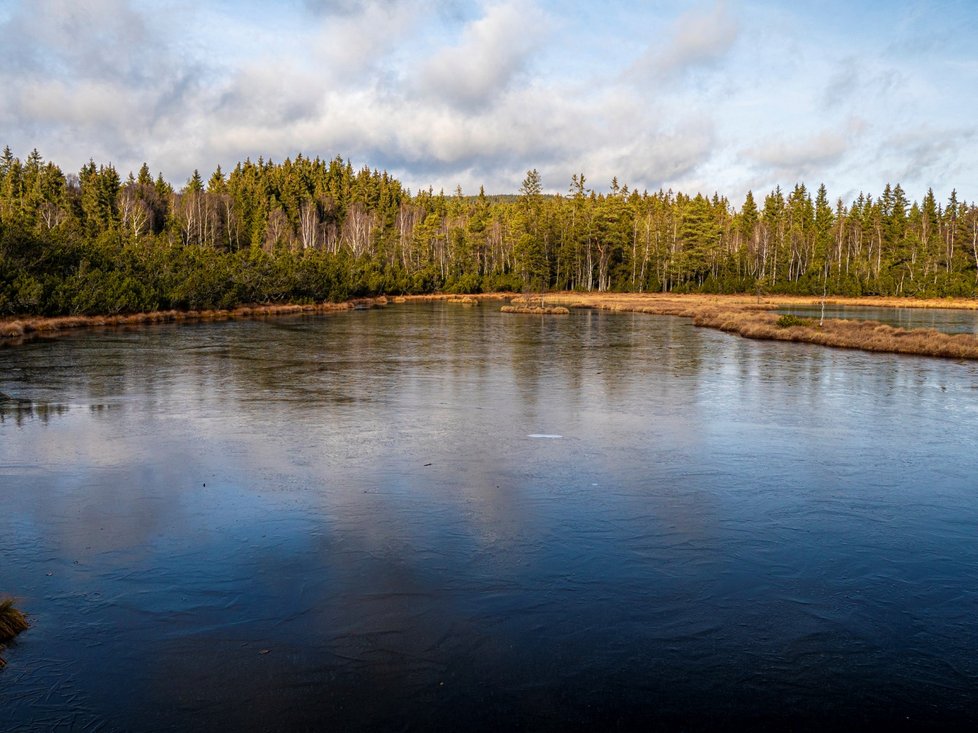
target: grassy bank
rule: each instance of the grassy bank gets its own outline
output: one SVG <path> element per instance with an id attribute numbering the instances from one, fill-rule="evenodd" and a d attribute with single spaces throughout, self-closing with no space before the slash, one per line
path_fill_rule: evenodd
<path id="1" fill-rule="evenodd" d="M 968 334 L 947 334 L 931 329 L 902 329 L 872 321 L 845 319 L 797 319 L 785 320 L 770 311 L 786 307 L 819 306 L 822 300 L 809 297 L 783 296 L 759 297 L 746 295 L 680 295 L 658 294 L 559 293 L 546 295 L 547 305 L 562 305 L 572 308 L 591 308 L 616 312 L 631 312 L 688 317 L 698 326 L 715 328 L 750 338 L 798 342 L 870 351 L 964 359 L 978 359 L 978 338 Z M 825 305 L 927 308 L 955 308 L 978 309 L 978 302 L 964 299 L 944 299 L 936 300 L 881 298 L 832 298 Z M 515 299 L 514 303 L 539 302 L 539 296 Z"/>
<path id="2" fill-rule="evenodd" d="M 978 359 L 978 339 L 968 334 L 950 335 L 931 329 L 901 329 L 876 322 L 847 319 L 795 319 L 789 322 L 780 321 L 774 310 L 791 307 L 818 307 L 823 302 L 818 298 L 795 296 L 717 295 L 690 294 L 680 295 L 653 293 L 588 293 L 565 292 L 542 295 L 515 295 L 511 293 L 495 293 L 461 296 L 454 294 L 399 296 L 392 298 L 393 303 L 440 302 L 471 305 L 486 301 L 511 301 L 500 309 L 505 312 L 535 314 L 563 314 L 570 308 L 589 308 L 618 312 L 631 312 L 689 317 L 699 326 L 715 328 L 750 338 L 809 343 L 840 348 L 963 359 Z M 55 336 L 71 329 L 90 327 L 123 327 L 157 323 L 211 321 L 302 314 L 318 314 L 385 305 L 390 301 L 382 296 L 341 302 L 303 305 L 262 305 L 236 308 L 231 310 L 165 311 L 118 316 L 87 316 L 11 319 L 0 322 L 0 343 L 15 343 L 39 336 Z M 849 298 L 835 297 L 825 300 L 825 306 L 887 307 L 978 310 L 978 301 L 970 299 L 926 299 L 871 297 Z"/>
<path id="3" fill-rule="evenodd" d="M 159 311 L 124 315 L 104 316 L 35 317 L 0 320 L 0 342 L 17 342 L 37 336 L 56 336 L 69 330 L 84 328 L 121 327 L 161 323 L 215 321 L 267 317 L 287 315 L 328 313 L 387 304 L 388 299 L 382 296 L 378 298 L 361 298 L 338 303 L 261 305 L 239 307 L 234 309 L 220 310 Z"/>
<path id="4" fill-rule="evenodd" d="M 568 308 L 563 306 L 546 306 L 527 304 L 515 304 L 501 307 L 500 311 L 506 313 L 526 314 L 535 315 L 568 315 L 570 312 Z"/>
<path id="5" fill-rule="evenodd" d="M 508 301 L 516 296 L 511 292 L 493 292 L 489 293 L 470 294 L 462 296 L 450 293 L 394 296 L 391 302 L 398 303 L 419 303 L 442 302 L 465 304 L 470 304 L 487 301 Z"/>

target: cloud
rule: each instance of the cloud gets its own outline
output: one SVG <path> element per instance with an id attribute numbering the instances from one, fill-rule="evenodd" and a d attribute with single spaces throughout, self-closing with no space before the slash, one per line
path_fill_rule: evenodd
<path id="1" fill-rule="evenodd" d="M 324 76 L 331 86 L 375 84 L 391 69 L 392 58 L 406 39 L 410 38 L 424 19 L 423 4 L 409 0 L 401 2 L 368 2 L 359 7 L 356 12 L 328 14 L 320 23 L 316 32 L 307 40 L 308 50 L 317 66 L 317 71 Z"/>
<path id="2" fill-rule="evenodd" d="M 869 105 L 871 100 L 888 99 L 897 96 L 902 96 L 901 91 L 907 84 L 907 79 L 894 68 L 871 69 L 867 67 L 867 63 L 855 56 L 848 56 L 838 62 L 835 70 L 826 83 L 821 98 L 823 108 L 831 110 L 843 105 L 856 105 L 863 107 Z"/>
<path id="3" fill-rule="evenodd" d="M 884 139 L 878 149 L 878 159 L 886 162 L 889 169 L 886 174 L 894 181 L 922 179 L 926 186 L 936 188 L 946 186 L 949 181 L 953 181 L 966 165 L 961 159 L 960 150 L 962 145 L 973 146 L 978 139 L 978 131 L 975 127 L 951 129 L 938 129 L 930 125 L 924 125 L 913 129 L 905 130 Z"/>
<path id="4" fill-rule="evenodd" d="M 154 51 L 152 36 L 145 19 L 124 0 L 94 0 L 85 4 L 67 0 L 39 0 L 29 5 L 16 6 L 2 28 L 4 42 L 0 49 L 0 58 L 4 70 L 15 70 L 32 78 L 53 75 L 70 75 L 82 78 L 94 77 L 125 82 L 145 82 L 152 69 L 147 51 Z"/>
<path id="5" fill-rule="evenodd" d="M 462 30 L 458 44 L 445 47 L 433 55 L 422 67 L 420 89 L 428 98 L 443 101 L 458 107 L 469 109 L 483 107 L 508 86 L 523 68 L 535 48 L 546 24 L 545 16 L 532 5 L 520 1 L 489 6 L 484 16 L 466 25 Z"/>
<path id="6" fill-rule="evenodd" d="M 360 14 L 368 3 L 363 2 L 363 0 L 304 0 L 303 5 L 314 14 L 348 16 Z M 388 3 L 370 3 L 373 4 L 393 4 L 393 0 Z"/>
<path id="7" fill-rule="evenodd" d="M 700 7 L 689 10 L 677 19 L 665 44 L 660 46 L 656 41 L 651 42 L 645 53 L 640 57 L 631 70 L 633 75 L 644 76 L 651 75 L 660 79 L 679 75 L 688 70 L 713 64 L 723 58 L 732 47 L 738 35 L 739 23 L 728 11 L 725 0 L 717 0 L 711 9 L 707 11 Z"/>
<path id="8" fill-rule="evenodd" d="M 645 135 L 637 139 L 630 149 L 622 152 L 614 166 L 622 180 L 651 189 L 672 185 L 692 173 L 709 159 L 714 152 L 715 136 L 711 125 L 701 123 L 685 126 L 682 131 L 670 130 Z"/>
<path id="9" fill-rule="evenodd" d="M 743 156 L 753 163 L 769 171 L 771 180 L 789 181 L 801 181 L 814 174 L 822 175 L 827 169 L 841 161 L 850 148 L 848 133 L 837 131 L 823 131 L 813 135 L 799 138 L 792 141 L 773 141 L 743 150 Z M 860 122 L 853 122 L 851 128 L 856 135 Z"/>
<path id="10" fill-rule="evenodd" d="M 179 186 L 193 171 L 232 166 L 247 157 L 280 159 L 300 152 L 387 169 L 411 188 L 516 190 L 529 167 L 540 170 L 547 191 L 565 191 L 571 174 L 583 171 L 600 191 L 616 176 L 632 188 L 721 191 L 739 199 L 749 185 L 790 182 L 813 176 L 840 190 L 877 183 L 881 174 L 897 177 L 909 188 L 924 180 L 974 197 L 976 101 L 970 90 L 978 80 L 978 68 L 964 52 L 925 48 L 908 60 L 880 53 L 889 39 L 816 9 L 739 0 L 736 5 L 713 0 L 680 14 L 675 4 L 557 5 L 550 0 L 305 0 L 282 4 L 200 4 L 177 0 L 8 0 L 0 4 L 0 131 L 21 158 L 34 146 L 69 172 L 90 159 L 114 163 L 124 172 L 145 160 Z M 941 28 L 965 27 L 978 13 L 965 9 L 937 24 Z M 927 14 L 906 31 L 934 35 Z M 739 41 L 750 27 L 750 45 Z"/>
<path id="11" fill-rule="evenodd" d="M 273 127 L 292 124 L 313 118 L 320 113 L 322 99 L 316 75 L 297 66 L 288 59 L 276 60 L 265 60 L 247 64 L 235 72 L 230 83 L 217 102 L 214 113 L 227 124 L 244 119 L 250 127 Z M 282 79 L 289 79 L 289 84 L 283 84 Z"/>
<path id="12" fill-rule="evenodd" d="M 98 155 L 110 162 L 147 147 L 147 140 L 160 124 L 165 128 L 197 92 L 197 68 L 176 56 L 151 29 L 151 21 L 123 0 L 95 0 L 86 3 L 58 0 L 40 0 L 15 6 L 0 30 L 7 42 L 0 48 L 0 88 L 4 91 L 0 111 L 2 127 L 30 137 L 29 146 L 44 147 L 47 155 L 56 155 L 73 148 L 87 148 L 75 161 Z"/>

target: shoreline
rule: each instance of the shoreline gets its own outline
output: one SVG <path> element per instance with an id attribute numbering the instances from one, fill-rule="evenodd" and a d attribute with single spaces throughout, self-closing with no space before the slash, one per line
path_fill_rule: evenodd
<path id="1" fill-rule="evenodd" d="M 174 310 L 158 311 L 121 315 L 87 316 L 57 316 L 53 317 L 35 316 L 12 318 L 0 320 L 0 345 L 17 343 L 39 337 L 56 337 L 70 331 L 86 328 L 126 327 L 168 323 L 183 323 L 219 321 L 304 314 L 321 314 L 383 306 L 390 302 L 388 298 L 382 296 L 373 298 L 358 298 L 338 303 L 296 304 L 273 304 L 242 306 L 232 309 L 178 311 Z"/>
<path id="2" fill-rule="evenodd" d="M 838 319 L 826 318 L 821 325 L 817 316 L 795 319 L 786 325 L 774 310 L 795 306 L 821 306 L 821 298 L 808 296 L 689 295 L 649 294 L 557 293 L 545 296 L 548 305 L 562 305 L 567 307 L 678 316 L 691 318 L 696 326 L 712 328 L 754 339 L 786 341 L 873 352 L 958 359 L 978 360 L 978 337 L 971 334 L 949 334 L 932 329 L 903 329 L 872 320 Z M 914 299 L 904 303 L 892 298 L 836 298 L 825 300 L 825 306 L 897 307 L 978 310 L 978 301 L 963 299 L 942 299 L 933 301 Z M 541 296 L 515 297 L 514 303 L 539 302 Z"/>
<path id="3" fill-rule="evenodd" d="M 0 319 L 0 345 L 12 345 L 38 337 L 56 337 L 70 331 L 87 328 L 125 327 L 169 323 L 187 323 L 261 318 L 303 314 L 314 315 L 385 306 L 391 303 L 430 302 L 444 301 L 471 304 L 473 300 L 508 300 L 515 297 L 515 293 L 496 293 L 465 295 L 440 293 L 423 295 L 361 297 L 335 303 L 329 302 L 310 304 L 258 304 L 225 309 L 181 311 L 177 310 L 155 311 L 121 315 L 33 316 L 8 317 Z"/>
<path id="4" fill-rule="evenodd" d="M 932 329 L 902 329 L 870 320 L 826 319 L 820 326 L 817 317 L 803 318 L 789 325 L 778 325 L 779 316 L 773 310 L 789 307 L 821 307 L 822 299 L 816 296 L 764 295 L 727 295 L 643 293 L 588 293 L 566 292 L 526 295 L 506 292 L 462 295 L 450 293 L 359 298 L 338 303 L 254 305 L 222 310 L 192 311 L 165 311 L 107 316 L 20 317 L 0 320 L 0 346 L 16 346 L 38 338 L 56 337 L 81 328 L 130 327 L 163 323 L 185 323 L 262 318 L 301 314 L 317 315 L 406 303 L 446 302 L 467 305 L 489 301 L 509 301 L 519 312 L 563 313 L 565 307 L 688 317 L 696 326 L 714 328 L 752 339 L 787 341 L 867 351 L 962 359 L 978 359 L 978 337 L 968 334 L 948 334 Z M 825 297 L 825 307 L 881 307 L 927 309 L 961 309 L 978 311 L 978 299 L 903 299 L 877 296 L 855 297 Z"/>

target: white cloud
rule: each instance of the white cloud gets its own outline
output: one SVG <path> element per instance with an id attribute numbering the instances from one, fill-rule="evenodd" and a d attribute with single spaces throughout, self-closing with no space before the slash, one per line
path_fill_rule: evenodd
<path id="1" fill-rule="evenodd" d="M 529 59 L 544 31 L 547 19 L 532 5 L 518 0 L 489 7 L 484 16 L 466 25 L 457 44 L 445 47 L 434 54 L 422 67 L 420 88 L 427 98 L 440 100 L 465 108 L 485 107 L 501 92 L 507 88 Z"/>
<path id="2" fill-rule="evenodd" d="M 265 5 L 199 5 L 180 0 L 86 0 L 9 0 L 0 13 L 0 141 L 22 156 L 35 147 L 70 173 L 91 158 L 129 170 L 145 160 L 179 186 L 192 172 L 260 156 L 277 160 L 296 154 L 349 157 L 355 164 L 388 169 L 412 188 L 515 190 L 529 167 L 540 169 L 547 190 L 566 191 L 571 173 L 584 172 L 597 189 L 605 188 L 613 176 L 633 187 L 717 189 L 740 201 L 748 185 L 824 179 L 831 191 L 880 186 L 878 177 L 902 178 L 907 190 L 925 183 L 975 197 L 978 189 L 975 135 L 977 66 L 963 52 L 923 43 L 909 60 L 882 51 L 893 40 L 847 16 L 829 22 L 825 11 L 746 0 L 708 2 L 678 14 L 671 3 L 598 9 L 539 0 L 307 0 L 270 9 Z M 923 17 L 905 32 L 921 38 L 944 38 L 978 12 L 966 9 Z"/>
<path id="3" fill-rule="evenodd" d="M 92 157 L 106 163 L 131 158 L 137 161 L 155 148 L 154 132 L 180 130 L 180 117 L 196 97 L 197 87 L 189 80 L 198 74 L 194 62 L 182 59 L 164 40 L 153 32 L 151 19 L 138 12 L 126 0 L 95 0 L 83 3 L 60 0 L 40 0 L 15 6 L 0 31 L 7 41 L 0 49 L 0 123 L 26 150 L 36 146 L 70 172 Z"/>
<path id="4" fill-rule="evenodd" d="M 891 161 L 881 173 L 894 182 L 917 179 L 923 180 L 923 187 L 941 189 L 954 182 L 967 165 L 961 158 L 960 151 L 961 145 L 972 146 L 978 139 L 978 130 L 974 126 L 952 129 L 926 125 L 912 129 L 902 130 L 885 138 L 878 150 L 878 159 Z"/>
<path id="5" fill-rule="evenodd" d="M 110 81 L 86 80 L 76 84 L 67 84 L 61 80 L 47 79 L 32 84 L 29 89 L 19 89 L 19 99 L 15 102 L 21 112 L 29 116 L 39 125 L 49 124 L 70 125 L 80 128 L 115 123 L 121 107 L 127 112 L 136 112 L 130 107 L 126 88 Z"/>
<path id="6" fill-rule="evenodd" d="M 132 9 L 126 0 L 94 0 L 84 3 L 67 0 L 39 0 L 15 7 L 3 28 L 4 43 L 0 48 L 3 69 L 14 69 L 29 76 L 68 75 L 126 80 L 145 80 L 151 67 L 147 52 L 156 51 L 154 40 L 144 18 Z"/>
<path id="7" fill-rule="evenodd" d="M 750 148 L 743 152 L 746 157 L 755 162 L 773 169 L 779 174 L 799 180 L 821 168 L 831 165 L 839 161 L 848 148 L 847 138 L 845 134 L 837 131 L 824 131 L 812 136 L 787 141 L 783 140 L 770 142 Z"/>
<path id="8" fill-rule="evenodd" d="M 648 49 L 632 68 L 632 75 L 643 76 L 650 75 L 659 79 L 678 75 L 687 70 L 712 64 L 723 58 L 734 44 L 739 32 L 739 23 L 729 12 L 725 0 L 717 0 L 709 11 L 700 6 L 689 10 L 676 20 L 665 42 L 655 36 L 649 43 Z"/>
<path id="9" fill-rule="evenodd" d="M 290 50 L 295 55 L 308 55 L 316 63 L 316 70 L 330 86 L 374 84 L 385 75 L 401 46 L 418 28 L 424 20 L 425 4 L 411 0 L 403 2 L 372 2 L 362 5 L 357 12 L 329 15 L 322 20 L 308 39 L 300 39 L 301 48 Z"/>
<path id="10" fill-rule="evenodd" d="M 829 110 L 840 108 L 865 108 L 894 99 L 908 97 L 906 90 L 909 85 L 907 76 L 891 66 L 883 66 L 878 63 L 868 63 L 851 54 L 838 62 L 833 73 L 826 83 L 821 100 L 823 107 Z"/>

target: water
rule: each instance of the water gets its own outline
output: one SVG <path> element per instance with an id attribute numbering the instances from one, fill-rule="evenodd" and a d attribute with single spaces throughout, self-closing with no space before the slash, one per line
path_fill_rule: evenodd
<path id="1" fill-rule="evenodd" d="M 908 329 L 930 328 L 945 333 L 963 333 L 978 334 L 978 310 L 958 309 L 933 309 L 827 305 L 824 312 L 824 318 L 836 318 L 878 321 L 893 326 Z M 821 318 L 822 310 L 818 304 L 811 306 L 794 306 L 777 309 L 777 313 L 797 315 L 808 318 Z"/>
<path id="2" fill-rule="evenodd" d="M 978 367 L 974 364 L 747 340 L 669 317 L 579 311 L 557 319 L 499 314 L 494 306 L 399 305 L 387 309 L 314 317 L 90 332 L 0 351 L 0 391 L 29 403 L 0 405 L 0 594 L 15 594 L 34 626 L 3 654 L 9 664 L 0 674 L 0 728 L 16 730 L 384 730 L 601 730 L 662 724 L 690 729 L 753 724 L 805 727 L 970 723 L 978 716 L 978 450 Z"/>

